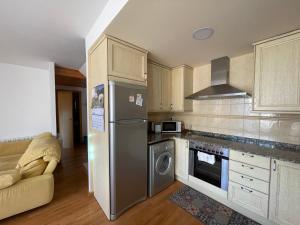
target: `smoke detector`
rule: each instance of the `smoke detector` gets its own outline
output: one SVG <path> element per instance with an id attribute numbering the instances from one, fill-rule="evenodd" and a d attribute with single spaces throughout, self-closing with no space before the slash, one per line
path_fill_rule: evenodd
<path id="1" fill-rule="evenodd" d="M 209 38 L 214 34 L 214 30 L 212 28 L 208 27 L 202 27 L 204 28 L 199 28 L 194 31 L 193 34 L 193 38 L 196 40 L 205 40 Z"/>

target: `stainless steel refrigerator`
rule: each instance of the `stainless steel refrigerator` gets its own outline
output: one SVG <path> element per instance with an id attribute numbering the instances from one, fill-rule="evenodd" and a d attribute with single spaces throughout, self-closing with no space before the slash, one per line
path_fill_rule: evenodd
<path id="1" fill-rule="evenodd" d="M 146 108 L 147 91 L 146 87 L 111 81 L 109 83 L 109 126 L 110 148 L 110 201 L 111 220 L 115 219 L 126 210 L 135 204 L 146 199 L 147 195 L 147 106 Z"/>

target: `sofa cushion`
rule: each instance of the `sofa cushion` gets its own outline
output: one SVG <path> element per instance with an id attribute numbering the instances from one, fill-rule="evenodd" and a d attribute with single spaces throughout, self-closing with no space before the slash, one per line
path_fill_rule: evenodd
<path id="1" fill-rule="evenodd" d="M 22 154 L 16 154 L 14 155 L 0 156 L 0 171 L 7 171 L 5 170 L 15 169 L 17 164 L 18 160 L 21 158 Z"/>
<path id="2" fill-rule="evenodd" d="M 26 165 L 27 166 L 22 167 L 20 171 L 22 179 L 28 178 L 40 175 L 42 175 L 46 168 L 48 163 L 46 162 L 42 159 L 39 159 L 35 160 Z"/>
<path id="3" fill-rule="evenodd" d="M 61 152 L 59 142 L 53 137 L 43 137 L 41 138 L 34 138 L 30 144 L 27 149 L 18 162 L 18 167 L 23 167 L 29 163 L 35 160 L 42 158 L 44 158 L 45 161 L 49 161 L 53 159 L 53 158 L 57 160 L 58 161 L 60 160 Z"/>
<path id="4" fill-rule="evenodd" d="M 0 174 L 0 190 L 8 187 L 11 186 L 17 182 L 21 179 L 20 174 L 20 173 L 19 169 L 12 169 L 14 170 L 1 171 Z"/>
<path id="5" fill-rule="evenodd" d="M 21 180 L 12 186 L 8 188 L 4 189 L 0 191 L 0 223 L 1 225 L 1 220 L 8 217 L 40 206 L 48 203 L 52 200 L 54 191 L 54 180 L 52 174 L 46 174 L 48 175 L 43 175 Z M 28 223 L 25 217 L 24 221 Z M 39 224 L 43 224 L 42 222 Z"/>

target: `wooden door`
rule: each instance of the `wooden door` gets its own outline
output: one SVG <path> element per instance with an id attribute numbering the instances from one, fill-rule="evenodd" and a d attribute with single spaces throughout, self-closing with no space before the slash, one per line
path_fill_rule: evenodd
<path id="1" fill-rule="evenodd" d="M 142 82 L 146 84 L 147 80 L 147 53 L 137 49 L 129 46 L 110 39 L 108 39 L 108 75 L 126 79 L 129 83 L 131 81 L 129 80 Z"/>
<path id="2" fill-rule="evenodd" d="M 63 146 L 63 148 L 72 148 L 73 146 L 73 122 L 72 101 L 72 92 L 68 91 L 59 91 L 57 92 L 58 108 L 59 128 L 59 132 L 62 138 Z"/>
<path id="3" fill-rule="evenodd" d="M 148 110 L 150 112 L 157 112 L 161 111 L 162 99 L 162 93 L 161 72 L 161 68 L 157 65 L 156 64 L 148 63 Z"/>
<path id="4" fill-rule="evenodd" d="M 171 72 L 169 69 L 165 68 L 160 68 L 161 70 L 161 82 L 162 92 L 161 101 L 162 105 L 161 110 L 166 112 L 170 112 L 171 110 L 171 96 L 172 86 L 171 81 L 172 83 L 171 76 Z"/>
<path id="5" fill-rule="evenodd" d="M 255 50 L 255 76 L 254 99 L 254 110 L 285 112 L 300 112 L 300 33 L 299 33 L 256 45 Z"/>
<path id="6" fill-rule="evenodd" d="M 272 166 L 270 192 L 270 219 L 278 224 L 285 225 L 295 225 L 299 224 L 300 218 L 300 164 L 298 164 L 277 160 L 272 160 Z"/>

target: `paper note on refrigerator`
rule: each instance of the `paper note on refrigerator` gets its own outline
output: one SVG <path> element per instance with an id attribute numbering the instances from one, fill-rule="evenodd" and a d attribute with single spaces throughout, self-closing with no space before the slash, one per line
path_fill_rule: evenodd
<path id="1" fill-rule="evenodd" d="M 142 94 L 137 94 L 136 101 L 136 105 L 141 106 L 142 108 L 143 104 L 143 101 Z"/>
<path id="2" fill-rule="evenodd" d="M 133 95 L 129 96 L 129 101 L 130 103 L 134 103 L 135 99 L 135 96 L 131 96 Z"/>
<path id="3" fill-rule="evenodd" d="M 92 127 L 97 130 L 101 132 L 105 131 L 104 130 L 104 109 L 102 108 L 95 108 L 93 109 L 92 110 Z"/>
<path id="4" fill-rule="evenodd" d="M 93 128 L 101 132 L 103 132 L 105 128 L 104 107 L 104 84 L 102 84 L 95 86 L 92 90 L 92 95 L 91 114 L 91 122 L 92 128 Z"/>

